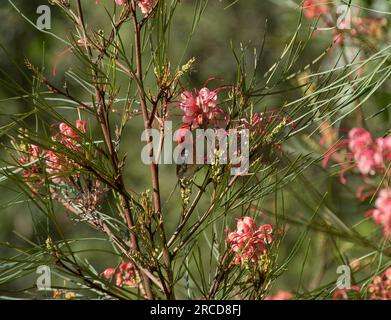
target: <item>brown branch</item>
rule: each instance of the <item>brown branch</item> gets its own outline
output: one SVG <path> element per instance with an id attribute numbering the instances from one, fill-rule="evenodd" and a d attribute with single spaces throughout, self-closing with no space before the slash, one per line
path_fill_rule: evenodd
<path id="1" fill-rule="evenodd" d="M 222 282 L 227 274 L 228 268 L 230 267 L 226 267 L 226 259 L 228 258 L 228 254 L 226 251 L 222 257 L 221 257 L 219 265 L 216 270 L 216 273 L 213 281 L 208 295 L 208 299 L 212 300 L 216 298 L 215 297 Z"/>
<path id="2" fill-rule="evenodd" d="M 115 178 L 116 184 L 120 191 L 120 194 L 123 210 L 128 227 L 130 231 L 130 249 L 140 253 L 140 251 L 136 237 L 133 231 L 134 225 L 129 199 L 125 196 L 126 192 L 122 176 L 121 169 L 119 165 L 118 156 L 112 142 L 110 126 L 109 124 L 108 109 L 105 102 L 104 96 L 104 92 L 97 83 L 97 74 L 94 68 L 92 68 L 92 74 L 95 85 L 95 90 L 97 109 L 97 114 L 100 125 L 112 164 L 115 171 Z M 153 299 L 153 294 L 150 281 L 144 269 L 141 275 L 147 299 Z M 78 16 L 79 14 L 80 26 L 83 31 L 83 35 L 86 41 L 86 31 L 82 9 L 80 0 L 77 0 Z M 86 43 L 85 43 L 91 62 L 94 63 L 91 47 Z M 96 63 L 100 61 L 99 59 Z"/>
<path id="3" fill-rule="evenodd" d="M 174 299 L 173 280 L 173 276 L 171 266 L 171 256 L 167 244 L 164 225 L 164 219 L 162 213 L 160 191 L 158 166 L 154 161 L 150 166 L 152 181 L 154 200 L 154 208 L 158 218 L 158 226 L 163 248 L 163 256 L 165 264 L 165 268 L 168 276 L 169 286 L 170 291 L 168 298 L 170 299 Z M 145 129 L 152 129 L 152 123 L 148 120 L 153 119 L 156 108 L 153 108 L 150 116 L 148 113 L 145 90 L 143 82 L 143 75 L 141 51 L 141 43 L 140 38 L 142 25 L 138 22 L 136 12 L 135 2 L 133 0 L 132 5 L 132 16 L 134 31 L 135 59 L 136 57 L 136 75 L 141 105 Z M 147 139 L 150 147 L 150 156 L 153 155 L 152 137 L 150 134 Z"/>

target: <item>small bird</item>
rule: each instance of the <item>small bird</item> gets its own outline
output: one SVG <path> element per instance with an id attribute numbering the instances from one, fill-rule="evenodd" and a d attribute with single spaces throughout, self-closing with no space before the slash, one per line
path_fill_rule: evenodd
<path id="1" fill-rule="evenodd" d="M 184 164 L 177 165 L 176 170 L 177 176 L 179 180 L 183 179 L 187 179 L 192 178 L 199 168 L 198 169 L 198 165 L 194 164 L 188 164 L 184 163 Z"/>
<path id="2" fill-rule="evenodd" d="M 193 178 L 195 174 L 199 167 L 196 163 L 195 148 L 183 148 L 180 155 L 178 156 L 177 163 L 182 162 L 179 164 L 177 164 L 176 171 L 178 182 L 180 188 L 182 201 L 182 205 L 184 209 L 188 206 L 190 200 L 191 194 L 191 187 L 193 182 Z M 193 158 L 189 160 L 189 154 L 191 151 L 193 154 Z"/>
<path id="3" fill-rule="evenodd" d="M 179 180 L 192 178 L 196 172 L 199 168 L 199 165 L 196 164 L 196 151 L 194 146 L 193 144 L 191 148 L 183 148 L 181 152 L 180 156 L 178 156 L 177 163 L 182 162 L 181 164 L 177 164 L 176 171 L 177 176 Z M 193 154 L 192 160 L 191 161 L 187 160 L 189 159 L 189 149 L 190 149 Z M 179 161 L 179 157 L 180 159 L 182 161 Z"/>

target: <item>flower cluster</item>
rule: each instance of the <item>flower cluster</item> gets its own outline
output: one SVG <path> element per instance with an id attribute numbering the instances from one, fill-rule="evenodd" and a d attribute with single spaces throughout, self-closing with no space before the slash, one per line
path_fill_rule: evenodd
<path id="1" fill-rule="evenodd" d="M 245 118 L 240 119 L 241 126 L 240 124 L 239 128 L 249 129 L 250 133 L 255 133 L 255 135 L 262 135 L 266 137 L 275 133 L 284 127 L 289 120 L 290 124 L 290 128 L 295 128 L 295 123 L 289 119 L 289 117 L 280 113 L 279 110 L 272 110 L 259 113 L 254 113 L 249 121 Z M 274 127 L 270 130 L 269 126 L 272 127 L 274 123 Z"/>
<path id="2" fill-rule="evenodd" d="M 363 18 L 357 17 L 353 17 L 352 20 L 352 25 L 355 27 L 351 29 L 352 36 L 353 35 L 364 35 L 379 39 L 379 38 L 383 37 L 383 27 L 385 27 L 387 23 L 387 19 L 368 17 Z"/>
<path id="3" fill-rule="evenodd" d="M 129 1 L 127 0 L 114 0 L 117 5 L 123 5 L 127 3 Z M 100 2 L 100 0 L 96 0 L 96 4 L 97 6 Z"/>
<path id="4" fill-rule="evenodd" d="M 53 199 L 59 202 L 74 213 L 81 215 L 83 219 L 93 219 L 97 218 L 93 214 L 97 210 L 102 195 L 105 191 L 100 182 L 93 174 L 82 173 L 80 165 L 75 160 L 76 157 L 83 158 L 87 156 L 86 152 L 82 149 L 83 137 L 87 129 L 86 121 L 77 120 L 74 128 L 66 123 L 61 123 L 52 127 L 54 131 L 52 138 L 54 145 L 50 149 L 43 149 L 33 144 L 23 144 L 18 145 L 19 155 L 17 162 L 22 169 L 22 176 L 30 187 L 34 195 L 38 195 L 47 180 L 50 182 L 49 188 Z M 89 153 L 88 157 L 93 156 Z M 46 188 L 43 192 L 47 192 Z"/>
<path id="5" fill-rule="evenodd" d="M 391 160 L 391 136 L 377 138 L 375 142 L 374 142 L 370 133 L 362 128 L 352 128 L 349 133 L 349 148 L 352 153 L 358 169 L 363 175 L 373 175 L 376 173 L 383 173 Z"/>
<path id="6" fill-rule="evenodd" d="M 41 181 L 43 177 L 40 168 L 40 159 L 44 160 L 46 173 L 49 174 L 49 179 L 56 184 L 60 184 L 64 182 L 61 176 L 64 172 L 72 168 L 76 167 L 76 164 L 65 156 L 56 151 L 56 147 L 54 147 L 50 150 L 43 150 L 34 144 L 26 145 L 22 144 L 19 151 L 20 155 L 18 162 L 23 168 L 22 176 L 26 178 L 41 178 Z M 61 123 L 57 126 L 59 131 L 54 134 L 52 139 L 71 151 L 76 152 L 80 152 L 80 138 L 79 133 L 66 123 Z M 86 132 L 86 121 L 76 120 L 76 128 L 79 132 L 84 133 Z"/>
<path id="7" fill-rule="evenodd" d="M 372 300 L 391 300 L 391 268 L 388 268 L 383 274 L 375 276 L 372 281 L 372 283 L 368 286 L 367 290 L 370 296 L 371 301 Z"/>
<path id="8" fill-rule="evenodd" d="M 359 297 L 361 289 L 359 286 L 355 285 L 348 289 L 336 289 L 333 294 L 332 298 L 334 299 L 332 300 L 348 300 L 349 298 L 350 297 L 358 295 Z"/>
<path id="9" fill-rule="evenodd" d="M 346 21 L 342 20 L 339 25 L 337 29 L 333 30 L 334 36 L 334 42 L 337 44 L 342 44 L 347 36 L 353 39 L 358 36 L 364 36 L 369 37 L 375 39 L 381 39 L 384 35 L 383 29 L 386 25 L 386 20 L 384 19 L 368 17 L 364 18 L 358 17 L 352 17 L 350 22 L 350 26 L 346 25 Z"/>
<path id="10" fill-rule="evenodd" d="M 234 255 L 234 264 L 239 265 L 256 264 L 261 256 L 266 253 L 267 247 L 272 241 L 272 226 L 268 224 L 262 225 L 257 230 L 254 220 L 250 217 L 242 217 L 237 220 L 237 230 L 228 234 L 227 239 L 231 251 Z"/>
<path id="11" fill-rule="evenodd" d="M 365 177 L 372 176 L 376 174 L 384 174 L 387 168 L 391 163 L 391 135 L 384 137 L 379 137 L 374 141 L 370 132 L 362 128 L 354 128 L 349 131 L 347 140 L 343 140 L 331 147 L 328 151 L 323 161 L 323 167 L 326 167 L 328 160 L 332 157 L 341 162 L 343 169 L 342 173 L 353 167 L 357 167 L 358 171 Z M 344 147 L 348 145 L 348 152 L 344 161 L 342 161 L 341 155 L 336 154 L 340 147 Z M 353 166 L 350 167 L 346 167 L 343 162 L 348 163 L 353 161 Z M 344 185 L 346 183 L 346 179 L 341 174 L 341 181 Z"/>
<path id="12" fill-rule="evenodd" d="M 39 161 L 41 157 L 41 151 L 39 147 L 33 144 L 27 145 L 23 144 L 19 146 L 19 150 L 20 156 L 18 160 L 19 165 L 21 165 L 23 169 L 22 170 L 22 176 L 25 178 L 34 178 L 39 177 L 38 172 L 39 174 Z"/>
<path id="13" fill-rule="evenodd" d="M 270 124 L 274 122 L 273 118 L 265 113 L 254 113 L 251 118 L 248 122 L 247 118 L 243 118 L 240 120 L 242 124 L 242 128 L 243 127 L 257 133 L 262 134 L 265 132 L 265 127 Z"/>
<path id="14" fill-rule="evenodd" d="M 217 127 L 222 127 L 222 121 L 225 117 L 223 110 L 217 106 L 217 91 L 211 91 L 205 87 L 198 91 L 195 88 L 195 96 L 191 91 L 186 91 L 181 94 L 181 102 L 179 103 L 179 107 L 184 113 L 182 119 L 184 126 L 190 129 L 203 128 L 207 128 L 208 126 Z"/>
<path id="15" fill-rule="evenodd" d="M 305 0 L 303 4 L 303 12 L 306 18 L 309 19 L 316 19 L 320 17 L 320 16 L 329 12 L 329 8 L 327 4 L 329 2 L 326 0 Z"/>
<path id="16" fill-rule="evenodd" d="M 141 10 L 142 13 L 147 16 L 147 15 L 151 13 L 156 3 L 156 0 L 137 0 L 137 4 Z M 115 3 L 118 5 L 124 5 L 129 2 L 127 1 L 129 0 L 115 0 Z M 99 0 L 96 0 L 96 4 L 99 4 Z"/>
<path id="17" fill-rule="evenodd" d="M 113 268 L 109 268 L 102 272 L 102 276 L 106 279 L 109 280 L 113 279 L 113 275 L 114 276 L 116 285 L 120 287 L 126 286 L 131 287 L 137 287 L 138 283 L 137 279 L 136 272 L 134 265 L 130 262 L 126 262 L 124 261 L 119 265 L 118 269 Z"/>
<path id="18" fill-rule="evenodd" d="M 343 44 L 347 35 L 353 40 L 358 36 L 364 36 L 371 37 L 375 39 L 379 39 L 383 37 L 383 29 L 386 24 L 387 20 L 374 17 L 359 17 L 355 16 L 342 19 L 338 22 L 333 20 L 333 15 L 330 14 L 332 6 L 328 0 L 306 0 L 303 4 L 303 11 L 304 15 L 308 20 L 321 19 L 327 28 L 325 29 L 332 29 L 335 44 Z M 351 15 L 351 10 L 347 14 Z"/>
<path id="19" fill-rule="evenodd" d="M 63 178 L 61 177 L 63 173 L 71 170 L 78 167 L 74 161 L 56 151 L 56 148 L 52 148 L 54 149 L 45 151 L 46 155 L 45 158 L 46 168 L 46 172 L 50 175 L 50 179 L 57 184 L 63 184 L 64 182 Z M 60 123 L 58 127 L 59 133 L 56 132 L 52 139 L 62 144 L 66 148 L 74 152 L 81 152 L 80 141 L 81 137 L 79 135 L 72 127 L 65 123 Z M 86 133 L 86 121 L 76 120 L 76 129 L 82 133 Z"/>
<path id="20" fill-rule="evenodd" d="M 293 298 L 293 297 L 292 293 L 288 291 L 280 290 L 274 295 L 269 295 L 264 299 L 267 300 L 289 300 Z"/>
<path id="21" fill-rule="evenodd" d="M 391 268 L 388 268 L 386 271 L 379 275 L 374 276 L 371 282 L 366 289 L 370 300 L 391 300 Z M 361 292 L 364 291 L 359 285 L 355 285 L 350 288 L 344 289 L 338 289 L 334 291 L 333 296 L 333 300 L 347 300 L 353 297 L 357 298 L 361 298 Z"/>
<path id="22" fill-rule="evenodd" d="M 138 3 L 137 3 L 141 10 L 144 15 L 147 15 L 151 13 L 155 5 L 156 0 L 138 0 Z"/>
<path id="23" fill-rule="evenodd" d="M 375 204 L 375 209 L 368 211 L 368 214 L 372 216 L 373 220 L 380 225 L 384 226 L 383 227 L 385 237 L 389 237 L 391 234 L 391 189 L 387 188 L 388 189 L 382 189 L 378 194 Z"/>
<path id="24" fill-rule="evenodd" d="M 381 274 L 373 277 L 372 282 L 368 286 L 366 290 L 368 294 L 370 300 L 391 300 L 391 268 L 389 268 Z M 349 288 L 343 289 L 336 289 L 332 296 L 333 300 L 342 300 L 357 299 L 361 299 L 362 289 L 359 285 L 354 285 Z M 274 295 L 268 295 L 264 300 L 287 300 L 292 299 L 293 296 L 291 292 L 287 291 L 279 291 Z"/>
<path id="25" fill-rule="evenodd" d="M 329 158 L 332 157 L 340 163 L 342 167 L 341 174 L 341 181 L 344 185 L 346 181 L 342 174 L 349 169 L 357 167 L 358 171 L 362 174 L 366 181 L 363 185 L 359 186 L 356 192 L 357 197 L 363 202 L 368 196 L 373 195 L 376 191 L 369 191 L 364 194 L 362 193 L 368 186 L 367 182 L 377 174 L 383 175 L 387 173 L 387 169 L 391 164 L 391 135 L 384 137 L 379 137 L 374 140 L 370 132 L 362 128 L 354 128 L 349 131 L 347 140 L 343 140 L 331 147 L 324 159 L 323 166 L 325 167 Z M 375 222 L 383 226 L 385 238 L 391 235 L 391 190 L 387 185 L 383 189 L 378 192 L 378 197 L 375 203 L 375 209 L 369 210 L 368 215 L 372 216 Z M 345 147 L 347 144 L 347 152 L 345 156 L 336 152 L 340 146 Z M 349 167 L 345 163 L 353 163 Z"/>
<path id="26" fill-rule="evenodd" d="M 182 116 L 182 124 L 177 131 L 175 138 L 178 144 L 196 143 L 192 139 L 188 140 L 191 134 L 192 130 L 200 128 L 201 129 L 215 129 L 224 128 L 227 124 L 227 117 L 224 111 L 218 107 L 218 91 L 222 89 L 217 89 L 212 91 L 205 87 L 200 90 L 194 89 L 194 93 L 189 91 L 184 91 L 181 95 L 181 100 L 177 103 L 179 108 L 185 113 Z M 221 134 L 221 132 L 217 132 L 217 134 Z M 192 151 L 196 151 L 194 147 Z"/>
<path id="27" fill-rule="evenodd" d="M 127 0 L 115 0 L 116 4 L 119 5 L 123 5 L 127 3 Z"/>

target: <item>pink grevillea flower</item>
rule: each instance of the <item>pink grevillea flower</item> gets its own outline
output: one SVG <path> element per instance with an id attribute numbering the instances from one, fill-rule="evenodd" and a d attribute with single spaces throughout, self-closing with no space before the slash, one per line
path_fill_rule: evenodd
<path id="1" fill-rule="evenodd" d="M 103 277 L 107 279 L 111 279 L 111 278 L 116 272 L 117 271 L 113 268 L 108 268 L 101 273 Z"/>
<path id="2" fill-rule="evenodd" d="M 199 125 L 197 119 L 198 115 L 201 114 L 200 109 L 197 103 L 196 99 L 191 92 L 187 91 L 186 91 L 181 94 L 181 98 L 182 100 L 179 106 L 184 112 L 182 119 L 183 122 L 191 126 L 198 127 Z M 201 119 L 202 121 L 202 116 Z"/>
<path id="3" fill-rule="evenodd" d="M 349 131 L 348 135 L 349 141 L 349 149 L 354 153 L 360 152 L 363 150 L 370 148 L 373 144 L 373 140 L 371 135 L 369 132 L 362 128 L 354 128 Z"/>
<path id="4" fill-rule="evenodd" d="M 317 18 L 322 15 L 329 12 L 329 8 L 327 4 L 327 0 L 305 0 L 303 4 L 303 10 L 304 14 L 307 19 L 312 19 Z"/>
<path id="5" fill-rule="evenodd" d="M 376 189 L 372 186 L 365 183 L 359 185 L 356 190 L 355 193 L 356 197 L 362 202 L 366 201 L 369 197 L 374 196 L 372 195 L 376 193 Z"/>
<path id="6" fill-rule="evenodd" d="M 261 255 L 265 254 L 267 250 L 267 246 L 272 242 L 272 226 L 268 224 L 262 225 L 257 230 L 254 220 L 250 217 L 244 217 L 237 219 L 237 230 L 228 234 L 227 239 L 231 251 L 234 255 L 234 264 L 238 265 L 252 264 L 256 264 L 258 261 Z"/>
<path id="7" fill-rule="evenodd" d="M 138 6 L 139 6 L 141 10 L 144 15 L 148 15 L 153 9 L 155 5 L 156 0 L 139 0 L 138 2 Z"/>
<path id="8" fill-rule="evenodd" d="M 33 144 L 32 144 L 28 146 L 27 145 L 26 150 L 20 152 L 21 154 L 20 158 L 18 159 L 18 163 L 23 166 L 23 169 L 22 176 L 26 178 L 33 177 L 37 176 L 37 174 L 39 171 L 39 160 L 42 156 L 42 152 L 39 147 Z"/>
<path id="9" fill-rule="evenodd" d="M 383 274 L 375 276 L 373 280 L 371 284 L 370 283 L 367 289 L 371 300 L 391 300 L 391 268 L 388 268 Z"/>
<path id="10" fill-rule="evenodd" d="M 152 11 L 156 3 L 156 0 L 137 0 L 137 4 L 141 11 L 145 16 L 149 15 Z M 118 5 L 124 5 L 129 2 L 127 1 L 129 0 L 115 0 L 115 3 Z M 96 0 L 96 4 L 99 4 L 99 0 Z"/>
<path id="11" fill-rule="evenodd" d="M 46 158 L 45 162 L 46 166 L 46 172 L 50 175 L 50 179 L 56 184 L 62 184 L 63 180 L 60 176 L 62 172 L 67 171 L 68 167 L 70 166 L 70 162 L 69 162 L 65 159 L 61 159 L 55 152 L 51 151 L 47 151 L 46 154 Z"/>
<path id="12" fill-rule="evenodd" d="M 384 235 L 388 238 L 391 234 L 391 189 L 382 189 L 379 193 L 375 203 L 375 209 L 368 211 L 368 215 L 371 215 L 374 221 L 378 224 L 383 226 L 384 230 Z"/>
<path id="13" fill-rule="evenodd" d="M 62 179 L 58 177 L 60 173 L 69 169 L 75 164 L 72 161 L 67 159 L 67 157 L 56 152 L 55 147 L 51 150 L 41 150 L 37 145 L 32 144 L 24 147 L 25 150 L 20 151 L 21 156 L 18 160 L 18 163 L 23 166 L 22 176 L 26 178 L 41 178 L 38 180 L 43 180 L 42 171 L 40 168 L 40 159 L 44 159 L 46 165 L 45 170 L 51 177 L 52 181 L 57 184 L 62 182 Z M 74 151 L 80 151 L 80 138 L 79 133 L 66 123 L 59 123 L 58 128 L 59 132 L 56 132 L 53 137 L 54 140 L 61 143 L 66 147 Z M 86 121 L 78 120 L 76 122 L 76 129 L 82 133 L 86 133 Z"/>
<path id="14" fill-rule="evenodd" d="M 175 141 L 179 144 L 183 143 L 186 139 L 187 135 L 189 135 L 191 134 L 190 125 L 184 124 L 186 125 L 182 125 L 176 132 L 175 139 Z"/>
<path id="15" fill-rule="evenodd" d="M 370 132 L 362 128 L 352 128 L 348 134 L 348 139 L 337 142 L 328 150 L 322 162 L 323 167 L 326 167 L 329 159 L 333 158 L 338 161 L 342 168 L 340 172 L 340 177 L 341 183 L 345 184 L 346 180 L 343 175 L 347 170 L 356 167 L 362 175 L 366 176 L 378 173 L 384 174 L 391 161 L 391 135 L 384 137 L 377 138 L 375 143 Z M 339 153 L 340 150 L 345 148 L 348 144 L 348 151 L 346 155 Z M 350 163 L 353 165 L 346 165 Z"/>
<path id="16" fill-rule="evenodd" d="M 363 175 L 373 175 L 379 171 L 381 172 L 385 170 L 387 162 L 391 161 L 391 135 L 383 138 L 377 138 L 375 144 L 370 133 L 364 129 L 360 128 L 352 128 L 349 133 L 349 143 L 348 141 L 349 148 L 352 153 L 358 169 Z"/>
<path id="17" fill-rule="evenodd" d="M 272 110 L 259 113 L 254 113 L 250 120 L 243 118 L 239 120 L 240 123 L 239 128 L 243 128 L 248 129 L 252 132 L 255 132 L 267 136 L 267 130 L 270 130 L 270 126 L 278 126 L 282 121 L 289 122 L 289 127 L 295 128 L 296 124 L 292 121 L 290 121 L 289 117 L 285 115 L 281 114 L 279 110 Z"/>
<path id="18" fill-rule="evenodd" d="M 293 298 L 293 297 L 292 293 L 288 291 L 280 290 L 274 295 L 269 295 L 264 299 L 267 300 L 289 300 Z"/>
<path id="19" fill-rule="evenodd" d="M 63 172 L 69 170 L 77 165 L 70 159 L 69 159 L 64 155 L 58 152 L 54 149 L 45 151 L 46 172 L 51 175 L 51 179 L 55 184 L 60 184 L 64 181 L 60 176 Z M 65 123 L 60 123 L 58 126 L 59 132 L 55 132 L 53 139 L 63 144 L 67 148 L 75 152 L 80 150 L 80 137 L 78 132 L 74 130 L 71 126 Z M 82 133 L 86 133 L 87 126 L 86 121 L 80 120 L 76 120 L 76 129 Z"/>
<path id="20" fill-rule="evenodd" d="M 59 126 L 60 133 L 68 138 L 74 139 L 78 139 L 80 137 L 79 136 L 72 127 L 65 123 L 60 123 Z M 87 132 L 86 131 L 87 126 L 86 121 L 82 120 L 76 120 L 76 129 L 82 132 L 83 133 Z"/>
<path id="21" fill-rule="evenodd" d="M 59 126 L 60 133 L 64 136 L 65 136 L 72 139 L 78 139 L 79 137 L 79 135 L 72 127 L 65 123 L 60 123 Z M 87 128 L 87 124 L 85 120 L 76 120 L 75 125 L 76 129 L 80 131 L 81 133 L 85 133 Z"/>
<path id="22" fill-rule="evenodd" d="M 348 289 L 336 289 L 333 294 L 332 298 L 334 299 L 332 300 L 349 300 L 349 296 L 356 296 L 360 294 L 360 292 L 361 288 L 359 286 L 355 285 Z"/>
<path id="23" fill-rule="evenodd" d="M 126 4 L 128 0 L 115 0 L 115 2 L 117 5 L 121 5 Z M 100 1 L 101 0 L 96 0 L 96 5 L 98 5 Z"/>
<path id="24" fill-rule="evenodd" d="M 101 274 L 105 279 L 110 280 L 114 277 L 115 279 L 116 285 L 120 287 L 126 286 L 133 287 L 137 287 L 137 280 L 136 273 L 134 265 L 130 262 L 127 262 L 123 261 L 119 266 L 117 270 L 113 268 L 109 268 L 103 271 Z"/>
<path id="25" fill-rule="evenodd" d="M 358 35 L 356 34 L 364 35 L 368 36 L 372 38 L 379 39 L 383 37 L 384 32 L 383 28 L 387 25 L 387 20 L 383 18 L 379 18 L 369 17 L 363 18 L 357 17 L 353 17 L 352 19 L 352 23 L 354 27 L 352 30 L 353 35 Z"/>
<path id="26" fill-rule="evenodd" d="M 211 91 L 207 88 L 203 88 L 199 91 L 195 90 L 195 97 L 191 91 L 186 91 L 181 94 L 181 102 L 179 103 L 179 107 L 184 113 L 182 120 L 185 125 L 189 125 L 191 129 L 200 128 L 206 128 L 210 125 L 216 127 L 223 126 L 222 121 L 225 117 L 224 113 L 221 109 L 217 107 L 217 91 Z"/>
<path id="27" fill-rule="evenodd" d="M 60 142 L 66 147 L 74 151 L 76 151 L 80 150 L 80 137 L 78 132 L 74 130 L 71 126 L 66 123 L 61 123 L 58 125 L 59 133 L 58 132 L 54 134 L 54 139 Z M 83 134 L 86 132 L 86 121 L 81 120 L 77 120 L 76 123 L 76 129 L 79 131 Z"/>
<path id="28" fill-rule="evenodd" d="M 353 17 L 349 20 L 344 18 L 339 24 L 337 29 L 333 29 L 334 39 L 335 44 L 341 44 L 344 42 L 344 38 L 347 36 L 353 39 L 358 36 L 364 36 L 369 37 L 372 39 L 380 39 L 384 37 L 384 31 L 383 29 L 385 25 L 386 27 L 387 21 L 384 19 L 369 17 L 364 18 L 358 17 Z M 348 21 L 350 22 L 350 25 L 347 25 Z"/>
<path id="29" fill-rule="evenodd" d="M 354 158 L 357 165 L 357 169 L 364 175 L 374 175 L 376 171 L 375 170 L 376 166 L 375 155 L 375 151 L 371 149 L 364 149 L 354 154 Z"/>
<path id="30" fill-rule="evenodd" d="M 375 170 L 376 163 L 374 158 L 375 154 L 375 151 L 373 147 L 373 140 L 371 134 L 363 128 L 354 128 L 349 131 L 348 136 L 349 140 L 348 144 L 349 148 L 352 153 L 358 169 L 363 175 L 374 174 Z"/>
<path id="31" fill-rule="evenodd" d="M 383 138 L 377 138 L 376 141 L 376 152 L 374 156 L 374 160 L 375 160 L 377 166 L 385 166 L 385 162 L 386 163 L 391 161 L 391 135 L 388 136 Z"/>

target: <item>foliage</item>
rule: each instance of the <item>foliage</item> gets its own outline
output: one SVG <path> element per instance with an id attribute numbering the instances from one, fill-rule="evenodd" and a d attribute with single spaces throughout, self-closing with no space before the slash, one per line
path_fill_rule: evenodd
<path id="1" fill-rule="evenodd" d="M 91 2 L 51 0 L 52 7 L 61 10 L 61 18 L 72 31 L 44 30 L 44 36 L 55 44 L 58 54 L 47 62 L 44 50 L 41 64 L 26 58 L 23 62 L 13 59 L 14 53 L 5 43 L 2 48 L 16 75 L 3 68 L 0 81 L 4 93 L 1 132 L 3 146 L 1 180 L 7 196 L 2 199 L 4 213 L 22 211 L 35 230 L 30 236 L 8 237 L 1 241 L 0 289 L 4 298 L 188 299 L 274 299 L 281 282 L 289 292 L 284 298 L 309 299 L 351 298 L 362 299 L 389 299 L 390 247 L 388 229 L 391 219 L 389 189 L 391 154 L 389 119 L 390 36 L 386 25 L 388 12 L 361 1 L 360 5 L 347 2 L 345 7 L 353 9 L 352 29 L 339 28 L 336 1 L 273 2 L 276 12 L 286 12 L 291 26 L 289 37 L 270 39 L 267 29 L 258 44 L 231 43 L 223 52 L 231 57 L 226 72 L 218 72 L 219 66 L 207 62 L 213 54 L 213 45 L 197 37 L 197 30 L 218 23 L 212 19 L 202 19 L 212 9 L 221 15 L 262 6 L 254 1 L 225 1 L 222 7 L 205 0 L 187 1 L 110 1 Z M 184 134 L 201 129 L 249 129 L 249 173 L 232 175 L 235 163 L 219 163 L 219 148 L 215 148 L 212 163 L 192 167 L 142 163 L 140 155 L 146 144 L 149 155 L 157 157 L 170 136 L 164 124 L 169 121 L 182 130 L 175 138 L 178 145 L 184 144 Z M 36 271 L 40 265 L 49 265 L 54 279 L 50 290 L 40 291 L 35 287 Z M 340 264 L 350 266 L 353 286 L 351 290 L 336 289 L 337 268 Z M 379 138 L 361 140 L 351 134 L 354 127 L 364 128 Z M 7 4 L 26 20 L 34 25 L 13 0 Z M 14 102 L 23 104 L 23 109 L 15 112 L 7 107 Z M 179 27 L 184 18 L 191 22 L 182 31 Z M 367 162 L 377 170 L 362 171 Z M 159 130 L 158 141 L 153 137 L 151 129 Z M 98 20 L 89 11 L 101 11 Z M 203 80 L 195 72 L 202 69 Z M 277 40 L 276 49 L 270 43 Z M 146 139 L 140 139 L 143 129 Z M 360 148 L 351 147 L 356 141 Z"/>

